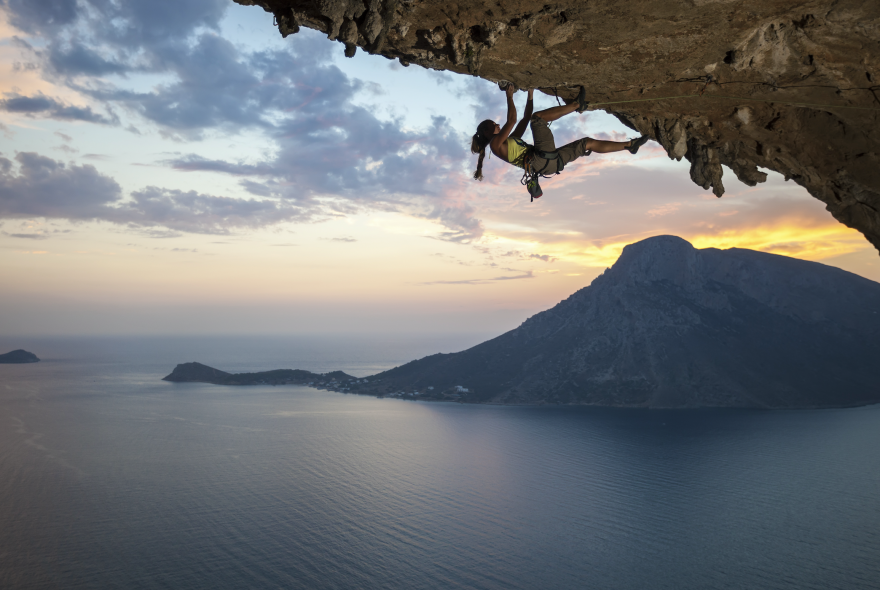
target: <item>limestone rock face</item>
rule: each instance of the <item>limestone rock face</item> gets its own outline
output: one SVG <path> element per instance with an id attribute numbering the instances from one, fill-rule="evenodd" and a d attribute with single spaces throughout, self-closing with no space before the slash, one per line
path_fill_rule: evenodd
<path id="1" fill-rule="evenodd" d="M 574 86 L 585 84 L 594 107 L 608 111 L 632 128 L 657 140 L 672 158 L 689 160 L 693 182 L 722 196 L 722 164 L 727 165 L 742 182 L 752 186 L 767 179 L 759 167 L 777 171 L 806 188 L 839 221 L 862 232 L 880 250 L 880 2 L 870 0 L 561 0 L 550 3 L 516 0 L 234 0 L 242 5 L 257 5 L 275 14 L 280 33 L 287 36 L 305 25 L 345 44 L 346 55 L 352 56 L 357 48 L 412 64 L 531 87 L 568 99 L 575 95 Z"/>
<path id="2" fill-rule="evenodd" d="M 533 316 L 516 329 L 463 352 L 427 357 L 371 377 L 388 390 L 422 391 L 429 385 L 441 392 L 460 384 L 470 390 L 461 401 L 505 403 L 556 403 L 661 408 L 706 407 L 804 408 L 880 404 L 880 284 L 836 268 L 791 258 L 742 249 L 696 249 L 678 236 L 657 236 L 626 247 L 617 262 L 591 284 L 549 310 Z"/>

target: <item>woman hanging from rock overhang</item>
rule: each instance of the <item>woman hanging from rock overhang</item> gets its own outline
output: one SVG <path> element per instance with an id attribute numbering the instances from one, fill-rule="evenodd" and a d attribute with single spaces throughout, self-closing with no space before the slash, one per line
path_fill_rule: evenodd
<path id="1" fill-rule="evenodd" d="M 581 85 L 578 97 L 571 103 L 546 109 L 533 114 L 533 89 L 529 89 L 524 118 L 517 124 L 517 112 L 513 100 L 515 89 L 511 83 L 506 88 L 508 114 L 504 126 L 500 126 L 492 120 L 486 120 L 480 123 L 473 138 L 471 148 L 473 153 L 479 154 L 477 169 L 474 175 L 475 180 L 483 180 L 482 169 L 487 144 L 496 156 L 513 165 L 524 169 L 523 184 L 526 184 L 533 199 L 542 196 L 537 177 L 560 173 L 566 164 L 582 156 L 596 153 L 610 153 L 626 150 L 633 154 L 650 138 L 644 136 L 625 142 L 606 141 L 585 137 L 557 149 L 552 133 L 549 128 L 549 123 L 573 112 L 584 112 L 589 104 L 585 99 L 585 89 Z M 521 139 L 529 122 L 535 145 L 529 145 Z"/>

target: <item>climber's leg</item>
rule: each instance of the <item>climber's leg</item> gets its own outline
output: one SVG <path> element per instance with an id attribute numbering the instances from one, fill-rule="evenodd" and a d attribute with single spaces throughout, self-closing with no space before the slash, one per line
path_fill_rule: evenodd
<path id="1" fill-rule="evenodd" d="M 556 150 L 555 141 L 552 133 L 549 128 L 547 120 L 539 116 L 538 112 L 531 117 L 530 126 L 532 132 L 534 145 L 537 150 L 545 152 L 551 152 Z"/>
<path id="2" fill-rule="evenodd" d="M 577 101 L 568 104 L 554 107 L 536 112 L 533 117 L 538 117 L 547 122 L 552 122 L 566 115 L 577 111 L 579 105 Z"/>
<path id="3" fill-rule="evenodd" d="M 637 140 L 632 140 L 625 142 L 619 142 L 599 140 L 588 138 L 583 138 L 586 142 L 586 148 L 599 153 L 609 153 L 622 151 L 629 148 L 632 143 Z"/>
<path id="4" fill-rule="evenodd" d="M 594 141 L 590 138 L 582 138 L 580 139 L 565 145 L 558 149 L 558 154 L 562 161 L 563 166 L 580 157 L 590 154 L 589 142 Z"/>

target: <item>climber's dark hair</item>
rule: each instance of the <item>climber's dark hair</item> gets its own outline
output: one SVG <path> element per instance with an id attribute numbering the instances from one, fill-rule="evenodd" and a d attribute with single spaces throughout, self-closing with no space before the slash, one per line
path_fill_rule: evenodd
<path id="1" fill-rule="evenodd" d="M 485 120 L 478 125 L 476 134 L 473 135 L 471 149 L 472 153 L 479 154 L 477 169 L 473 178 L 479 181 L 483 180 L 482 170 L 483 162 L 486 154 L 485 150 L 490 141 L 490 139 L 494 134 L 495 126 L 495 122 L 491 120 Z"/>

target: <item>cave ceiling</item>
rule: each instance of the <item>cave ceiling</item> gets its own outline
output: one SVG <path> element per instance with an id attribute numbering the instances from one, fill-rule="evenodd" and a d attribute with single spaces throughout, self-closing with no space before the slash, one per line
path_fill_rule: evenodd
<path id="1" fill-rule="evenodd" d="M 592 108 L 608 111 L 630 127 L 658 141 L 671 158 L 689 160 L 691 180 L 720 197 L 724 194 L 722 163 L 749 187 L 767 179 L 761 168 L 776 171 L 807 189 L 840 222 L 859 231 L 880 251 L 880 1 L 822 0 L 799 2 L 788 0 L 563 0 L 555 2 L 507 0 L 233 0 L 274 13 L 277 32 L 286 37 L 304 27 L 324 32 L 350 57 L 361 50 L 411 65 L 471 75 L 572 98 L 578 85 L 586 85 Z"/>

